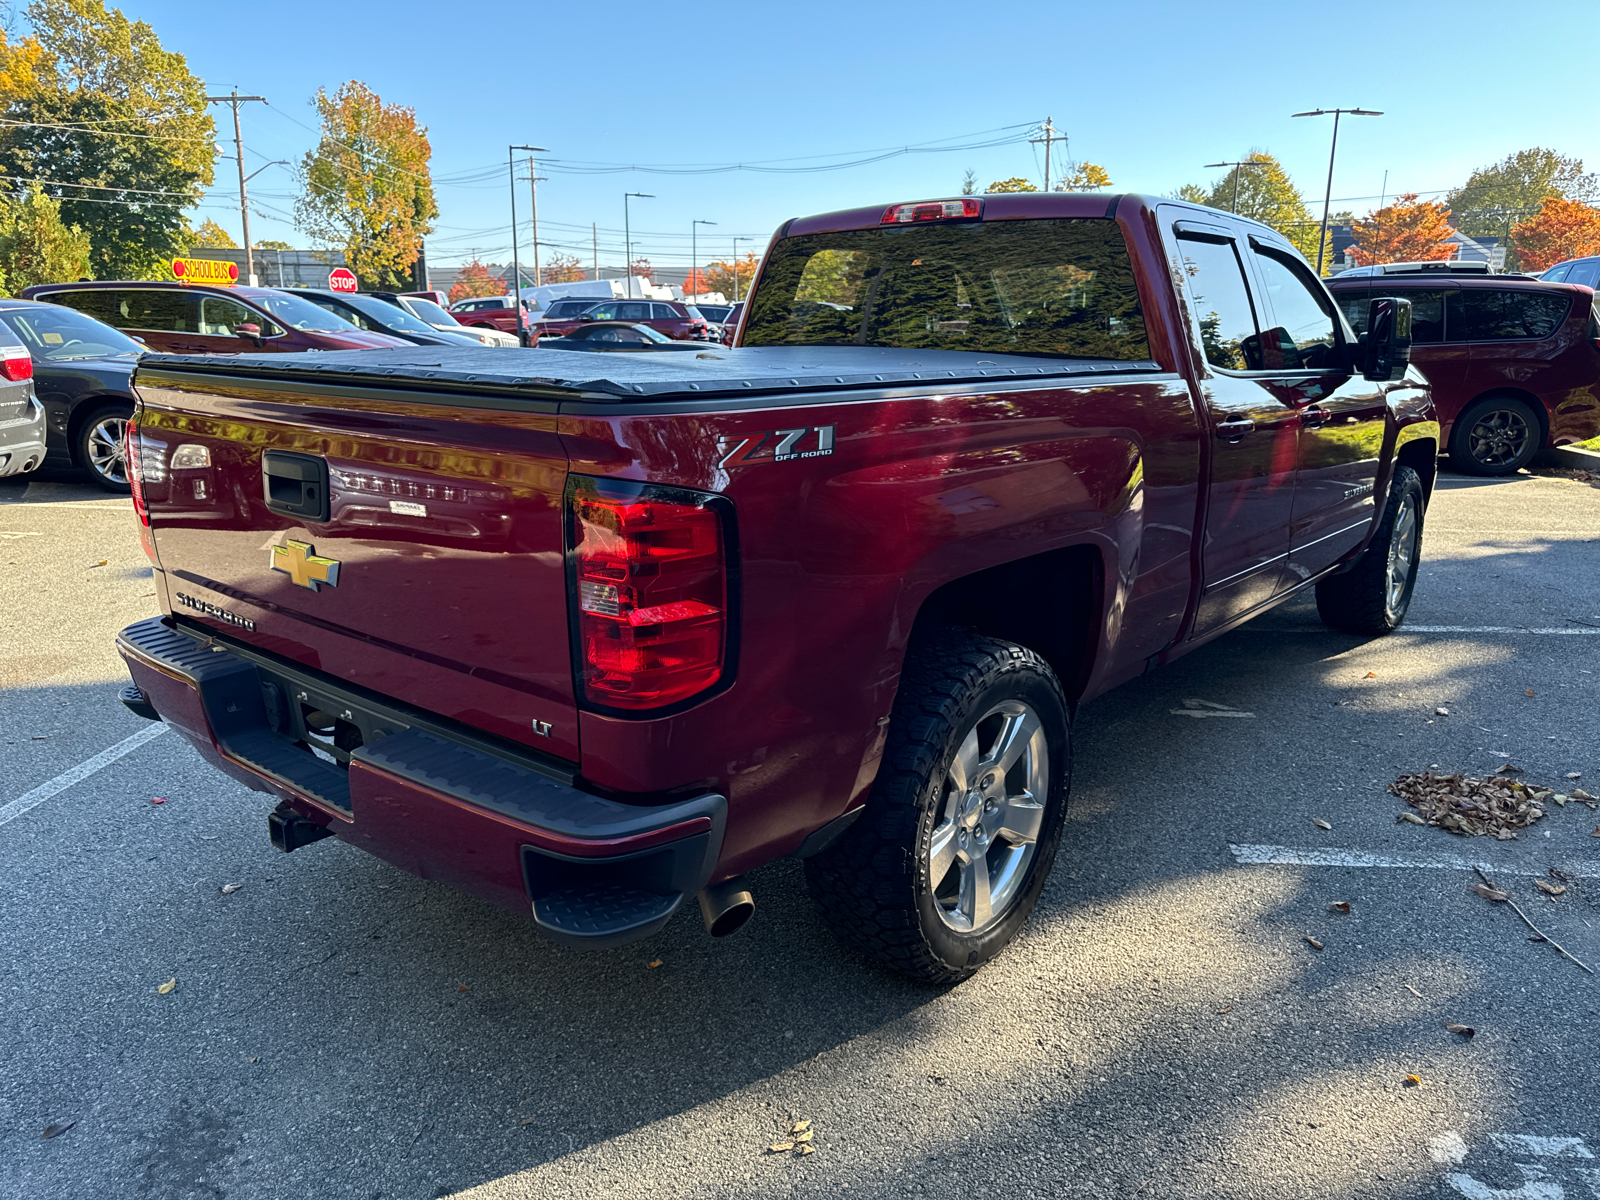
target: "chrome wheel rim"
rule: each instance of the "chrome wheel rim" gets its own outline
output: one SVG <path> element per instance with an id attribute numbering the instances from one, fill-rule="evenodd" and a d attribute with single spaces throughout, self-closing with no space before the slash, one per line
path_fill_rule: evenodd
<path id="1" fill-rule="evenodd" d="M 1386 599 L 1386 608 L 1391 619 L 1398 614 L 1415 564 L 1419 539 L 1418 509 L 1415 496 L 1408 493 L 1402 498 L 1396 514 L 1389 548 Z"/>
<path id="2" fill-rule="evenodd" d="M 86 449 L 91 469 L 102 478 L 120 485 L 128 485 L 125 442 L 128 418 L 121 416 L 109 416 L 98 421 L 91 427 L 86 440 Z"/>
<path id="3" fill-rule="evenodd" d="M 994 706 L 975 721 L 962 738 L 948 770 L 926 858 L 935 911 L 946 927 L 963 934 L 979 934 L 999 922 L 1017 901 L 1034 859 L 1048 796 L 1048 745 L 1042 721 L 1029 704 L 1009 699 Z"/>
<path id="4" fill-rule="evenodd" d="M 1469 432 L 1469 450 L 1474 461 L 1486 466 L 1504 466 L 1514 462 L 1522 455 L 1532 435 L 1526 419 L 1520 411 L 1507 409 L 1487 411 L 1473 424 Z"/>

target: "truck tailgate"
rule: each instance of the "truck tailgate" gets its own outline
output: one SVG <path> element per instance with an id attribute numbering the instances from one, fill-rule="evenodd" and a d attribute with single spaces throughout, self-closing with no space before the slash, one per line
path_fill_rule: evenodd
<path id="1" fill-rule="evenodd" d="M 562 499 L 568 463 L 556 430 L 555 405 L 528 399 L 499 403 L 463 393 L 430 395 L 298 385 L 269 374 L 190 372 L 175 364 L 142 367 L 137 381 L 140 472 L 167 608 L 178 618 L 420 709 L 573 761 L 578 757 L 563 559 Z"/>

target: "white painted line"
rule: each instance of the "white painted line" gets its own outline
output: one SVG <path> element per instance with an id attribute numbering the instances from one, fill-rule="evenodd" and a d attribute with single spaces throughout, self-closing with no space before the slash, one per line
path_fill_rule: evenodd
<path id="1" fill-rule="evenodd" d="M 80 501 L 76 502 L 66 501 L 0 501 L 0 509 L 19 508 L 64 507 L 87 511 L 117 512 L 125 514 L 133 514 L 132 501 Z"/>
<path id="2" fill-rule="evenodd" d="M 1228 847 L 1240 865 L 1290 865 L 1404 869 L 1437 869 L 1470 870 L 1481 867 L 1485 870 L 1520 875 L 1542 875 L 1541 869 L 1510 863 L 1492 863 L 1447 853 L 1384 854 L 1333 847 L 1296 847 L 1273 845 L 1228 843 Z M 1600 878 L 1600 864 L 1588 869 L 1563 869 L 1567 875 L 1579 878 Z"/>
<path id="3" fill-rule="evenodd" d="M 1255 713 L 1233 709 L 1228 706 L 1196 698 L 1182 698 L 1184 708 L 1169 710 L 1172 715 L 1182 715 L 1197 718 L 1254 718 Z"/>
<path id="4" fill-rule="evenodd" d="M 164 733 L 167 727 L 164 723 L 154 723 L 12 801 L 0 807 L 0 826 L 7 823 L 93 774 Z"/>
<path id="5" fill-rule="evenodd" d="M 1555 635 L 1586 636 L 1600 636 L 1600 627 L 1549 627 L 1459 626 L 1427 626 L 1406 624 L 1399 627 L 1390 637 L 1411 633 L 1422 634 L 1521 634 L 1547 636 Z M 1321 635 L 1338 633 L 1331 629 L 1312 626 L 1287 628 L 1266 626 L 1254 627 L 1246 624 L 1243 628 L 1263 633 Z"/>

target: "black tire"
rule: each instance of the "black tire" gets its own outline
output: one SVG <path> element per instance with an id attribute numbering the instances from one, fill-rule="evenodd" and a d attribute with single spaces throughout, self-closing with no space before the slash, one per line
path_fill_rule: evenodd
<path id="1" fill-rule="evenodd" d="M 1452 466 L 1463 473 L 1490 477 L 1510 475 L 1525 466 L 1540 449 L 1543 439 L 1543 427 L 1533 407 L 1515 396 L 1492 395 L 1477 399 L 1459 415 L 1452 427 L 1449 454 Z"/>
<path id="2" fill-rule="evenodd" d="M 1425 494 L 1420 477 L 1414 469 L 1397 464 L 1383 518 L 1369 546 L 1350 570 L 1322 579 L 1315 588 L 1319 616 L 1328 625 L 1344 632 L 1376 636 L 1390 633 L 1401 624 L 1408 609 L 1418 573 L 1425 502 Z"/>
<path id="3" fill-rule="evenodd" d="M 128 404 L 111 404 L 94 409 L 80 422 L 74 440 L 73 451 L 76 463 L 89 479 L 106 490 L 123 495 L 131 494 L 131 486 L 127 477 L 124 438 L 126 426 L 133 414 L 133 406 Z"/>
<path id="4" fill-rule="evenodd" d="M 839 936 L 876 962 L 929 984 L 951 984 L 971 975 L 1005 948 L 1029 916 L 1048 876 L 1059 843 L 1070 778 L 1070 736 L 1066 702 L 1058 679 L 1040 656 L 1016 644 L 963 631 L 941 631 L 912 645 L 898 693 L 883 758 L 863 816 L 832 847 L 805 861 L 808 889 Z M 1003 900 L 981 925 L 963 908 L 971 892 L 962 890 L 981 862 L 986 888 L 993 869 L 1001 881 L 994 894 Z M 1026 745 L 1007 770 L 983 757 L 997 751 L 1002 730 L 1027 733 Z M 963 792 L 950 779 L 958 754 L 980 764 Z M 935 832 L 949 853 L 947 873 L 932 879 Z M 1011 802 L 1037 794 L 1022 788 L 1024 774 L 1047 789 L 1043 805 Z M 1033 836 L 1016 842 L 1004 825 L 1027 825 Z M 1029 714 L 1039 722 L 1030 733 Z"/>

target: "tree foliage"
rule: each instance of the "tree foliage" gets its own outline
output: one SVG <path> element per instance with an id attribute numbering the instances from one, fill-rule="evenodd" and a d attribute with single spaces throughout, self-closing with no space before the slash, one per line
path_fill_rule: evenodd
<path id="1" fill-rule="evenodd" d="M 1581 200 L 1596 198 L 1596 175 L 1583 173 L 1583 161 L 1537 147 L 1516 152 L 1492 165 L 1473 170 L 1466 183 L 1447 194 L 1444 203 L 1456 217 L 1459 229 L 1471 237 L 1504 235 L 1509 216 L 1512 224 L 1533 214 L 1545 200 L 1552 197 Z"/>
<path id="2" fill-rule="evenodd" d="M 653 281 L 653 269 L 649 259 L 641 256 L 633 259 L 630 265 L 629 275 Z"/>
<path id="3" fill-rule="evenodd" d="M 961 190 L 961 194 L 965 196 L 975 195 L 977 188 L 977 177 L 974 169 L 968 168 L 964 173 Z"/>
<path id="4" fill-rule="evenodd" d="M 189 71 L 184 56 L 164 50 L 151 27 L 105 7 L 102 0 L 34 0 L 26 15 L 34 33 L 13 43 L 0 34 L 0 109 L 9 123 L 0 131 L 0 174 L 40 181 L 47 194 L 61 202 L 61 220 L 89 235 L 92 273 L 104 278 L 143 278 L 165 271 L 165 260 L 185 250 L 183 210 L 197 202 L 213 178 L 214 124 L 201 81 Z"/>
<path id="5" fill-rule="evenodd" d="M 1265 224 L 1283 234 L 1311 264 L 1317 263 L 1320 222 L 1313 219 L 1302 194 L 1273 155 L 1262 151 L 1250 151 L 1245 161 L 1253 165 L 1235 166 L 1211 188 L 1189 184 L 1178 190 L 1177 198 L 1238 214 Z M 1326 265 L 1326 242 L 1323 257 Z"/>
<path id="6" fill-rule="evenodd" d="M 1445 204 L 1433 201 L 1420 201 L 1415 193 L 1400 195 L 1394 204 L 1374 211 L 1365 221 L 1357 221 L 1354 227 L 1355 243 L 1351 251 L 1360 266 L 1382 263 L 1444 260 L 1453 257 L 1455 245 L 1448 240 L 1456 232 L 1450 222 L 1450 210 Z"/>
<path id="7" fill-rule="evenodd" d="M 549 265 L 541 267 L 539 282 L 543 284 L 555 284 L 582 281 L 585 277 L 585 272 L 576 256 L 564 254 L 556 254 L 551 257 Z"/>
<path id="8" fill-rule="evenodd" d="M 290 243 L 280 240 L 265 239 L 256 241 L 255 248 L 259 250 L 285 251 L 289 251 L 293 249 Z"/>
<path id="9" fill-rule="evenodd" d="M 1011 177 L 1007 179 L 992 182 L 985 190 L 985 194 L 994 194 L 1036 192 L 1040 190 L 1025 177 Z"/>
<path id="10" fill-rule="evenodd" d="M 448 300 L 453 304 L 466 299 L 506 294 L 506 283 L 500 278 L 491 274 L 490 270 L 478 260 L 474 259 L 459 270 L 456 281 L 448 292 Z"/>
<path id="11" fill-rule="evenodd" d="M 1526 270 L 1540 271 L 1569 258 L 1600 254 L 1600 209 L 1578 201 L 1550 197 L 1544 200 L 1537 215 L 1515 226 L 1510 234 L 1520 265 Z"/>
<path id="12" fill-rule="evenodd" d="M 214 221 L 208 218 L 197 228 L 191 231 L 187 240 L 190 247 L 232 249 L 239 249 L 238 244 L 232 239 L 230 234 Z"/>
<path id="13" fill-rule="evenodd" d="M 76 280 L 88 274 L 90 261 L 89 236 L 76 226 L 67 226 L 61 220 L 61 205 L 34 183 L 19 195 L 0 198 L 0 284 L 16 291 L 35 284 Z"/>
<path id="14" fill-rule="evenodd" d="M 426 129 L 417 127 L 414 110 L 385 103 L 368 85 L 352 79 L 331 95 L 320 88 L 312 101 L 323 123 L 318 147 L 304 157 L 300 169 L 303 190 L 295 205 L 296 226 L 313 238 L 343 250 L 348 265 L 360 277 L 387 288 L 407 285 L 422 242 L 438 212 L 429 169 L 431 150 Z"/>
<path id="15" fill-rule="evenodd" d="M 1054 190 L 1064 192 L 1091 191 L 1106 187 L 1112 186 L 1112 180 L 1104 168 L 1092 163 L 1086 162 L 1079 164 L 1069 164 L 1072 170 L 1055 185 Z"/>
<path id="16" fill-rule="evenodd" d="M 704 277 L 707 290 L 721 292 L 731 300 L 736 294 L 742 299 L 748 295 L 759 263 L 757 254 L 748 252 L 734 262 L 718 260 L 708 264 Z"/>

